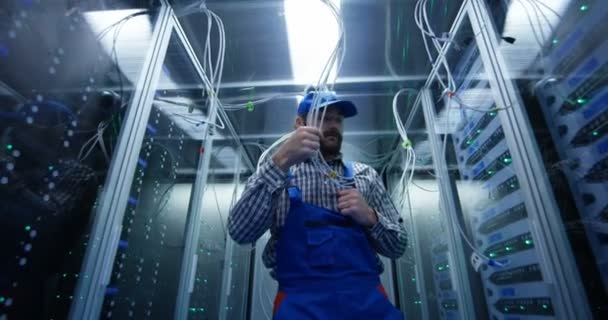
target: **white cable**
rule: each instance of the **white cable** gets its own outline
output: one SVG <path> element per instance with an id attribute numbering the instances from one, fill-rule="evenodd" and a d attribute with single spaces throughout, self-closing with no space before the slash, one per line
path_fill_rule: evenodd
<path id="1" fill-rule="evenodd" d="M 533 34 L 537 44 L 538 44 L 539 48 L 543 48 L 543 44 L 541 38 L 544 38 L 542 34 L 539 39 L 539 35 L 537 32 L 536 27 L 533 22 L 528 9 L 524 4 L 523 0 L 517 0 L 524 10 L 525 13 L 529 22 L 532 33 Z"/>
<path id="2" fill-rule="evenodd" d="M 225 125 L 223 121 L 222 121 L 220 117 L 216 117 L 216 118 L 219 123 L 219 124 L 205 120 L 206 119 L 200 119 L 186 116 L 182 114 L 174 113 L 170 113 L 173 115 L 181 118 L 192 124 L 197 125 L 204 124 L 208 124 L 219 129 L 225 129 Z"/>
<path id="3" fill-rule="evenodd" d="M 396 72 L 392 63 L 390 55 L 391 47 L 391 37 L 392 39 L 391 31 L 391 27 L 390 23 L 391 13 L 390 3 L 386 5 L 385 18 L 385 44 L 384 49 L 385 59 L 385 63 L 390 73 L 394 77 L 398 76 Z"/>
<path id="4" fill-rule="evenodd" d="M 405 92 L 418 94 L 417 90 L 409 88 L 402 88 L 395 95 L 392 102 L 393 114 L 398 132 L 402 140 L 401 148 L 405 149 L 405 160 L 401 176 L 398 183 L 393 196 L 400 200 L 398 204 L 400 214 L 405 211 L 407 211 L 405 197 L 409 191 L 409 186 L 412 182 L 415 169 L 416 157 L 415 152 L 407 135 L 407 131 L 404 125 L 397 107 L 399 96 Z"/>
<path id="5" fill-rule="evenodd" d="M 528 0 L 535 2 L 539 7 L 539 5 L 544 7 L 555 15 L 558 19 L 563 20 L 563 16 L 559 14 L 556 10 L 546 4 L 542 1 L 538 0 Z"/>
<path id="6" fill-rule="evenodd" d="M 103 140 L 103 135 L 105 130 L 109 125 L 106 121 L 101 121 L 98 125 L 96 133 L 83 144 L 79 152 L 77 157 L 78 161 L 82 162 L 88 158 L 95 148 L 97 144 L 100 144 L 100 147 L 104 155 L 105 159 L 109 162 L 109 156 L 105 147 Z M 88 146 L 88 150 L 86 152 L 84 151 Z"/>
<path id="7" fill-rule="evenodd" d="M 258 161 L 257 168 L 256 170 L 259 172 L 261 166 L 266 160 L 269 154 L 273 149 L 281 144 L 286 140 L 293 135 L 293 132 L 290 132 L 280 138 L 271 145 L 267 150 L 263 152 Z"/>
<path id="8" fill-rule="evenodd" d="M 269 97 L 260 99 L 259 100 L 249 101 L 245 103 L 235 104 L 223 104 L 223 106 L 224 110 L 228 111 L 232 111 L 245 109 L 249 107 L 249 105 L 251 105 L 255 106 L 261 104 L 262 104 L 271 100 L 283 97 L 289 97 L 293 95 L 289 94 L 276 94 Z"/>
<path id="9" fill-rule="evenodd" d="M 201 2 L 187 7 L 178 16 L 182 16 L 198 12 L 204 13 L 207 18 L 207 35 L 206 44 L 203 53 L 202 66 L 204 71 L 203 78 L 203 82 L 205 89 L 202 94 L 204 99 L 206 91 L 212 103 L 216 103 L 218 107 L 222 107 L 218 97 L 222 78 L 225 53 L 225 30 L 222 20 L 212 11 L 206 8 L 204 1 Z M 213 21 L 217 25 L 219 41 L 219 45 L 217 53 L 217 57 L 214 64 L 212 60 L 211 39 L 211 34 L 213 27 Z M 220 117 L 216 117 L 220 122 L 220 126 L 214 124 L 215 127 L 223 129 L 226 128 Z M 198 121 L 198 119 L 191 119 L 189 120 Z M 208 115 L 209 118 L 215 115 Z M 188 117 L 181 116 L 186 119 Z M 201 123 L 207 122 L 203 120 Z"/>
<path id="10" fill-rule="evenodd" d="M 311 107 L 307 117 L 307 124 L 321 129 L 327 108 L 321 108 L 320 102 L 322 99 L 322 93 L 332 90 L 342 65 L 344 59 L 346 46 L 346 41 L 343 22 L 338 8 L 329 0 L 320 0 L 326 4 L 336 19 L 339 27 L 339 38 L 336 45 L 322 71 L 317 83 L 316 89 L 319 94 L 314 95 L 311 103 Z M 323 175 L 331 177 L 330 181 L 339 186 L 347 184 L 349 180 L 335 172 L 327 163 L 318 150 L 311 158 L 314 168 Z M 326 85 L 333 68 L 337 63 L 335 77 L 332 81 L 330 86 Z M 319 112 L 323 109 L 321 117 L 319 117 Z"/>
<path id="11" fill-rule="evenodd" d="M 438 59 L 437 64 L 441 64 L 445 70 L 448 82 L 447 86 L 441 78 L 440 73 L 438 73 L 437 79 L 445 91 L 452 92 L 456 90 L 455 82 L 453 79 L 450 68 L 444 55 L 439 55 L 442 49 L 441 42 L 447 43 L 449 42 L 453 42 L 453 35 L 449 35 L 447 39 L 437 37 L 430 25 L 426 8 L 427 0 L 419 0 L 415 6 L 415 21 L 421 32 L 426 51 L 432 66 L 435 66 L 435 62 L 427 41 L 426 36 L 430 37 L 432 43 L 438 54 Z"/>

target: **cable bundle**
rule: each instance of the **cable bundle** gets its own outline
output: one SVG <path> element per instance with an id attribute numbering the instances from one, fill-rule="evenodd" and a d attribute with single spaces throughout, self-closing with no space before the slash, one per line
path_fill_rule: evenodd
<path id="1" fill-rule="evenodd" d="M 442 47 L 442 43 L 453 41 L 453 37 L 449 34 L 445 37 L 438 37 L 433 30 L 430 24 L 426 8 L 428 0 L 418 0 L 415 6 L 415 21 L 419 29 L 420 29 L 426 51 L 430 62 L 432 66 L 435 66 L 435 60 L 429 46 L 427 37 L 430 38 L 432 44 L 437 53 L 439 59 L 438 64 L 441 63 L 446 73 L 448 82 L 446 85 L 440 75 L 438 74 L 437 79 L 446 92 L 455 92 L 456 88 L 456 85 L 451 73 L 450 68 L 444 55 L 440 55 Z"/>

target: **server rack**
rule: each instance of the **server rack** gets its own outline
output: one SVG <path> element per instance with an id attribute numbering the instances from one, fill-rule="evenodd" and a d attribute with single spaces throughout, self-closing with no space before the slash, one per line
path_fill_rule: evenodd
<path id="1" fill-rule="evenodd" d="M 468 227 L 472 235 L 471 239 L 479 252 L 503 266 L 483 266 L 479 272 L 484 289 L 486 302 L 491 317 L 495 319 L 509 319 L 516 315 L 520 319 L 555 319 L 552 303 L 551 286 L 543 276 L 539 263 L 540 256 L 536 251 L 527 212 L 518 178 L 511 165 L 513 161 L 498 114 L 495 101 L 491 98 L 481 100 L 474 111 L 463 109 L 465 113 L 462 129 L 454 133 L 454 149 L 458 163 L 458 169 L 465 183 L 475 185 L 488 194 L 466 208 Z M 457 67 L 456 79 L 463 79 L 458 93 L 472 89 L 483 90 L 488 89 L 489 84 L 487 80 L 479 79 L 478 75 L 484 72 L 475 44 L 468 51 Z"/>
<path id="2" fill-rule="evenodd" d="M 543 59 L 549 75 L 538 82 L 536 92 L 553 140 L 562 161 L 556 165 L 565 173 L 579 213 L 581 223 L 595 257 L 595 263 L 600 271 L 605 288 L 608 288 L 608 196 L 608 118 L 608 41 L 605 37 L 608 27 L 605 22 L 608 17 L 608 8 L 604 5 L 597 6 L 585 19 L 579 20 L 569 35 L 562 40 L 555 40 L 552 48 Z"/>
<path id="3" fill-rule="evenodd" d="M 554 196 L 544 171 L 539 149 L 534 139 L 523 104 L 498 47 L 498 35 L 487 4 L 480 0 L 470 0 L 463 5 L 470 20 L 477 48 L 458 54 L 462 58 L 456 67 L 457 79 L 465 79 L 458 86 L 460 90 L 483 89 L 493 97 L 477 103 L 472 107 L 482 112 L 462 112 L 461 117 L 464 121 L 455 132 L 451 132 L 458 173 L 464 184 L 486 196 L 475 201 L 462 203 L 464 223 L 474 251 L 487 257 L 489 263 L 479 269 L 489 319 L 519 319 L 590 318 L 591 314 L 573 253 L 565 233 Z M 440 148 L 441 140 L 433 128 L 438 99 L 432 94 L 435 78 L 441 74 L 441 61 L 454 47 L 453 43 L 445 43 L 419 101 L 424 108 L 435 161 L 444 161 L 445 155 Z M 441 186 L 440 191 L 449 194 L 441 197 L 447 215 L 453 222 L 459 213 L 458 196 L 473 199 L 444 186 L 451 179 L 449 171 L 436 164 Z M 456 292 L 476 291 L 475 287 L 460 287 L 460 282 L 455 282 Z M 457 264 L 457 273 L 468 272 L 462 266 Z M 487 317 L 479 309 L 475 308 L 477 317 Z M 454 247 L 452 237 L 447 239 L 449 247 Z M 453 252 L 456 258 L 466 251 Z M 476 77 L 482 71 L 485 78 Z M 459 96 L 461 91 L 448 94 Z M 458 26 L 451 29 L 458 31 Z"/>

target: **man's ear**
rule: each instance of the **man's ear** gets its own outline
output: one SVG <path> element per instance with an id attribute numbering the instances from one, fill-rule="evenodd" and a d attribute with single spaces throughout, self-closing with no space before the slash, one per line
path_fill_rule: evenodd
<path id="1" fill-rule="evenodd" d="M 303 117 L 299 116 L 296 119 L 294 126 L 295 129 L 299 128 L 299 127 L 307 125 L 305 123 L 305 119 Z"/>

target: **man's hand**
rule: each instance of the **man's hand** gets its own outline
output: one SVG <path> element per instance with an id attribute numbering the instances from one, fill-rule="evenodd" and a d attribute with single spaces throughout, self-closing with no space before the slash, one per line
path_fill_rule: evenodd
<path id="1" fill-rule="evenodd" d="M 352 218 L 359 224 L 369 228 L 378 223 L 378 218 L 375 212 L 367 203 L 361 194 L 357 189 L 351 188 L 351 189 L 338 190 L 338 207 L 341 213 L 346 216 L 350 216 Z"/>
<path id="2" fill-rule="evenodd" d="M 276 165 L 280 167 L 284 172 L 287 172 L 291 166 L 295 165 L 304 161 L 311 157 L 320 147 L 320 141 L 321 133 L 319 129 L 314 127 L 300 126 L 284 144 L 283 143 L 272 159 Z"/>

